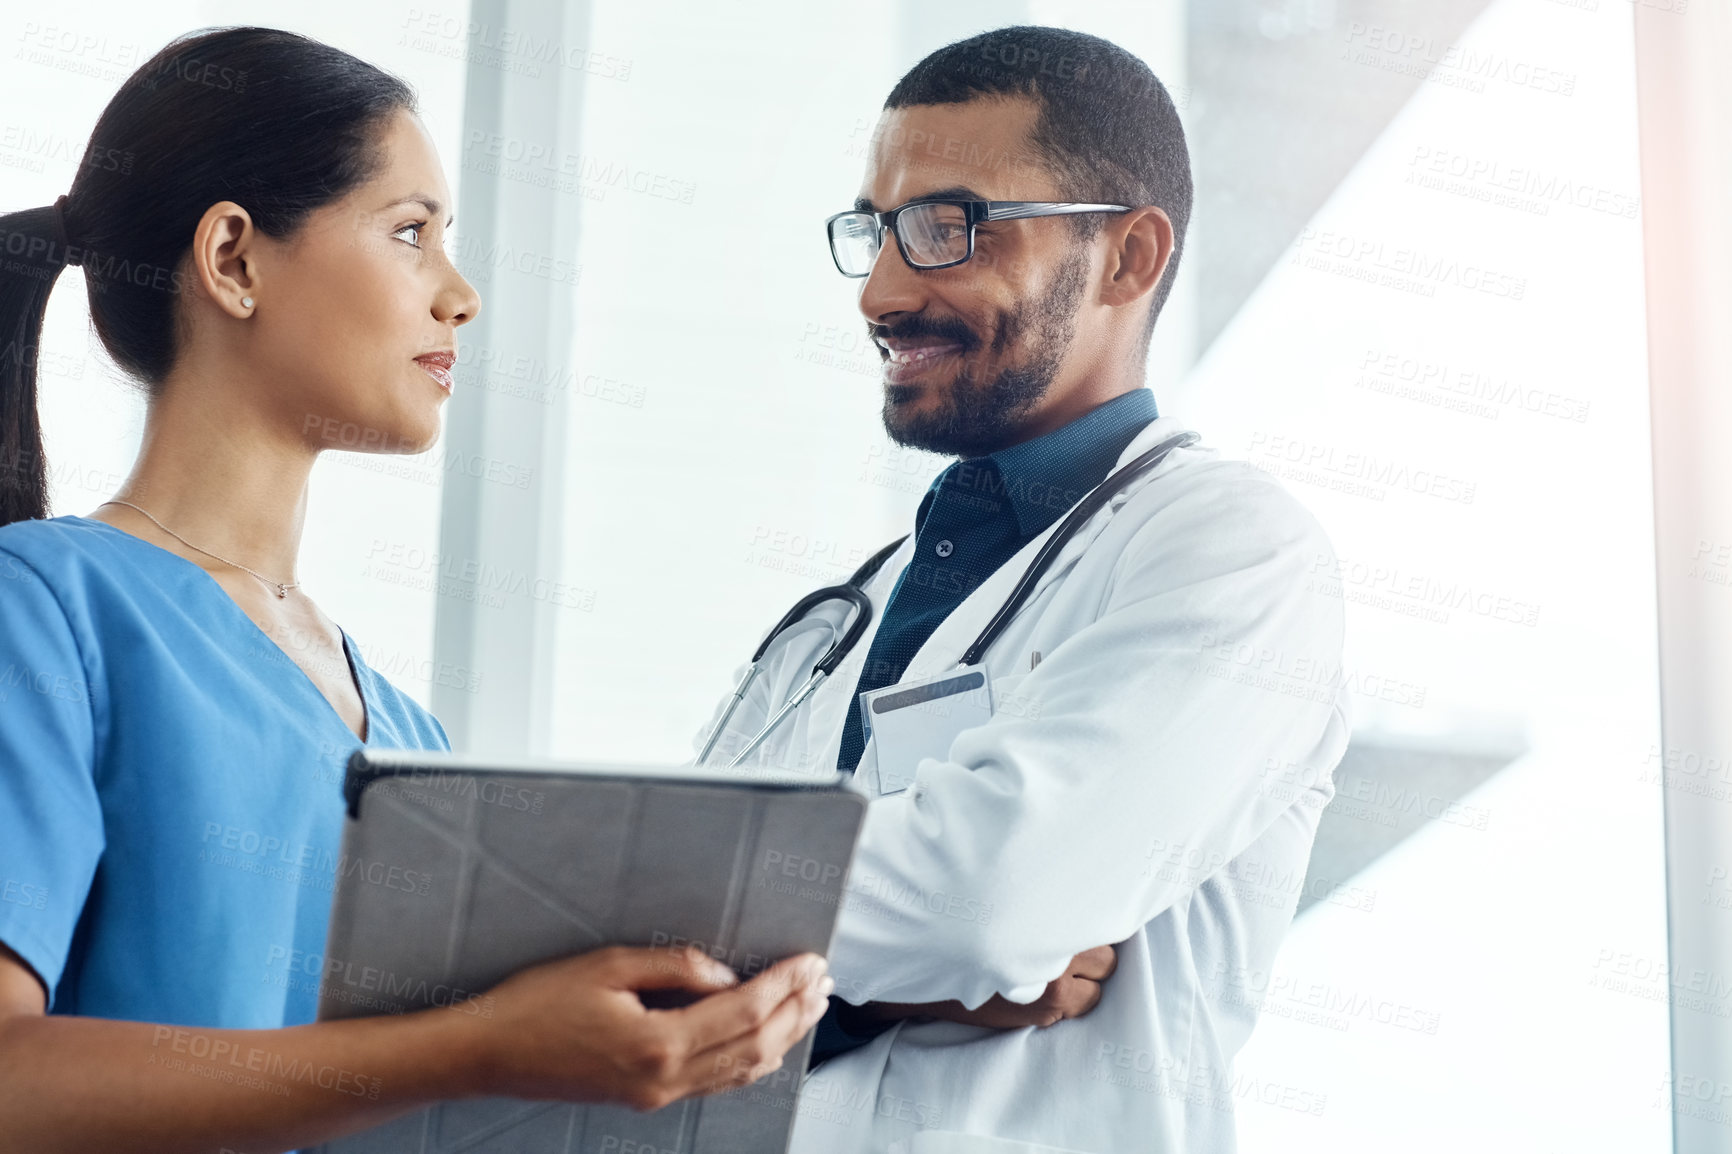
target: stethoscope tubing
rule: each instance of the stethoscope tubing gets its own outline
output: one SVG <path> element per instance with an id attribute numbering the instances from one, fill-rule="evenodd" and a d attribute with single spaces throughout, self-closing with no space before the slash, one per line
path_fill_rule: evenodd
<path id="1" fill-rule="evenodd" d="M 1127 464 L 1082 498 L 1043 545 L 1005 601 L 957 662 L 959 666 L 970 666 L 978 663 L 1030 597 L 1039 581 L 1063 548 L 1085 523 L 1133 481 L 1158 466 L 1173 449 L 1194 444 L 1199 438 L 1195 432 L 1185 432 L 1163 441 Z"/>
<path id="2" fill-rule="evenodd" d="M 697 765 L 705 764 L 731 719 L 761 671 L 761 662 L 772 644 L 790 628 L 806 618 L 812 608 L 832 600 L 847 600 L 853 611 L 845 631 L 816 663 L 808 680 L 729 763 L 730 767 L 737 765 L 759 747 L 783 720 L 811 695 L 856 646 L 871 622 L 874 610 L 863 587 L 908 537 L 904 536 L 885 546 L 868 559 L 842 584 L 820 588 L 801 598 L 768 633 L 755 651 L 721 717 L 711 730 L 697 758 Z"/>

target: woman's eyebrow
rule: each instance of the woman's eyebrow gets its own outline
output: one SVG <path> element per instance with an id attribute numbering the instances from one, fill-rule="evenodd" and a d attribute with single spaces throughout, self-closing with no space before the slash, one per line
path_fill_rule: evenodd
<path id="1" fill-rule="evenodd" d="M 389 208 L 399 205 L 413 203 L 422 205 L 431 216 L 438 217 L 443 207 L 438 200 L 424 193 L 415 193 L 392 202 L 382 207 Z M 453 224 L 455 219 L 454 214 L 446 219 L 444 226 L 448 228 Z"/>

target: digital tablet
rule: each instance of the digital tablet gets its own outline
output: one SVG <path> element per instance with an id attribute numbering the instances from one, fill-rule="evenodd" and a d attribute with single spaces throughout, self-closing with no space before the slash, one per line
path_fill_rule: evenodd
<path id="1" fill-rule="evenodd" d="M 746 977 L 793 953 L 827 952 L 866 801 L 833 773 L 822 777 L 760 770 L 493 761 L 439 753 L 360 750 L 353 753 L 343 787 L 348 808 L 319 996 L 319 1020 L 414 1010 L 464 1001 L 528 965 L 609 945 L 656 946 L 695 944 Z M 753 1086 L 643 1114 L 624 1107 L 489 1098 L 446 1102 L 316 1148 L 328 1154 L 616 1154 L 630 1150 L 691 1154 L 786 1151 L 811 1035 L 789 1051 L 781 1069 Z"/>

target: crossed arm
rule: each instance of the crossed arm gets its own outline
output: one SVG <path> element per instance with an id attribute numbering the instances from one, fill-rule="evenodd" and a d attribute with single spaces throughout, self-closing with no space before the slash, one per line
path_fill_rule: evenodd
<path id="1" fill-rule="evenodd" d="M 1108 944 L 1087 950 L 1073 957 L 1064 974 L 1050 982 L 1041 996 L 1029 1003 L 1013 1002 L 998 994 L 971 1011 L 959 1000 L 918 1003 L 871 1002 L 842 1011 L 843 1027 L 903 1020 L 944 1020 L 994 1029 L 1045 1028 L 1063 1020 L 1079 1018 L 1091 1012 L 1101 999 L 1103 985 L 1117 967 L 1116 949 Z"/>
<path id="2" fill-rule="evenodd" d="M 917 789 L 873 802 L 854 860 L 851 886 L 831 954 L 832 967 L 849 1002 L 902 1004 L 941 999 L 980 1010 L 1044 998 L 1098 942 L 1123 942 L 1255 842 L 1292 802 L 1267 786 L 1268 767 L 1312 763 L 1331 769 L 1344 728 L 1335 694 L 1343 642 L 1340 603 L 1309 590 L 1307 577 L 1332 552 L 1316 523 L 1261 479 L 1243 477 L 1175 501 L 1123 541 L 1097 617 L 1053 647 L 1016 690 L 1032 707 L 963 732 L 943 759 L 922 762 Z M 1242 653 L 1316 674 L 1272 689 L 1265 678 L 1241 678 L 1224 654 Z"/>

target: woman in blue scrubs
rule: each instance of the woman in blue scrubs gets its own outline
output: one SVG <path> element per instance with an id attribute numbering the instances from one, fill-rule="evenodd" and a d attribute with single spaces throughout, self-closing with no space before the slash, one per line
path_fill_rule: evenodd
<path id="1" fill-rule="evenodd" d="M 241 27 L 176 40 L 129 79 L 101 116 L 71 192 L 54 206 L 0 217 L 0 675 L 0 1148 L 39 1150 L 277 1149 L 318 1142 L 441 1099 L 490 1094 L 658 1105 L 764 1073 L 819 1017 L 829 989 L 820 958 L 796 958 L 745 985 L 702 955 L 610 949 L 521 972 L 476 1002 L 393 1017 L 314 1023 L 316 977 L 340 855 L 342 766 L 355 746 L 446 749 L 439 722 L 374 671 L 295 579 L 310 469 L 328 444 L 418 453 L 435 443 L 459 330 L 481 303 L 444 252 L 452 198 L 410 92 L 400 81 L 334 49 L 286 32 Z M 49 518 L 36 397 L 37 347 L 49 290 L 67 263 L 83 266 L 94 327 L 114 361 L 142 384 L 150 398 L 142 449 L 126 484 L 91 515 Z M 635 991 L 672 985 L 711 995 L 682 1010 L 648 1011 Z"/>

